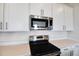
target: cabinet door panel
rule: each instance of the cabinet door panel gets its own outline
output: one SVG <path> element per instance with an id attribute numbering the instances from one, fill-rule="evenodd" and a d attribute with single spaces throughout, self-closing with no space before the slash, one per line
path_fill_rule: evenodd
<path id="1" fill-rule="evenodd" d="M 0 31 L 3 31 L 3 3 L 0 3 Z"/>
<path id="2" fill-rule="evenodd" d="M 52 11 L 53 17 L 53 30 L 62 31 L 63 30 L 64 18 L 64 11 L 63 4 L 53 4 L 53 8 L 52 6 L 53 12 Z"/>
<path id="3" fill-rule="evenodd" d="M 41 15 L 41 10 L 42 4 L 40 3 L 30 3 L 30 14 L 33 15 Z"/>
<path id="4" fill-rule="evenodd" d="M 73 8 L 65 5 L 64 10 L 65 8 L 65 19 L 66 31 L 70 31 L 73 30 Z"/>
<path id="5" fill-rule="evenodd" d="M 51 8 L 51 3 L 42 3 L 42 8 L 44 11 L 44 16 L 51 17 L 51 10 L 52 6 Z"/>
<path id="6" fill-rule="evenodd" d="M 5 15 L 4 19 L 5 19 L 4 25 L 5 31 L 28 31 L 29 29 L 29 25 L 28 27 L 29 23 L 29 20 L 28 22 L 29 18 L 29 4 L 19 3 L 10 3 L 8 4 L 9 3 L 5 4 Z"/>

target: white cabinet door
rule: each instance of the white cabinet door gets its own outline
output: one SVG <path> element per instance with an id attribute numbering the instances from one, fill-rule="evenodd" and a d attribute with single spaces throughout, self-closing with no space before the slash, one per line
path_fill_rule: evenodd
<path id="1" fill-rule="evenodd" d="M 51 3 L 42 3 L 42 4 L 43 16 L 52 17 L 51 12 L 52 7 L 50 6 L 52 6 Z"/>
<path id="2" fill-rule="evenodd" d="M 62 48 L 61 51 L 61 56 L 70 56 L 70 50 L 67 48 Z"/>
<path id="3" fill-rule="evenodd" d="M 30 3 L 30 15 L 41 15 L 42 8 L 41 10 L 42 7 L 42 4 L 40 3 Z"/>
<path id="4" fill-rule="evenodd" d="M 74 54 L 72 46 L 68 46 L 68 47 L 61 48 L 61 56 L 73 56 L 73 52 Z"/>
<path id="5" fill-rule="evenodd" d="M 3 3 L 0 3 L 0 31 L 3 31 Z"/>
<path id="6" fill-rule="evenodd" d="M 65 20 L 64 23 L 65 21 L 66 31 L 70 31 L 73 30 L 73 8 L 66 5 L 64 5 L 64 10 L 65 8 L 64 12 L 65 10 Z"/>
<path id="7" fill-rule="evenodd" d="M 62 31 L 72 31 L 73 29 L 73 8 L 64 4 L 53 4 L 52 11 L 53 9 L 52 15 L 53 13 L 53 30 Z"/>
<path id="8" fill-rule="evenodd" d="M 52 4 L 53 7 L 52 8 L 53 13 L 52 11 L 53 17 L 53 30 L 62 31 L 63 30 L 64 18 L 64 11 L 63 4 Z"/>
<path id="9" fill-rule="evenodd" d="M 4 23 L 4 27 L 5 31 L 28 31 L 29 29 L 29 4 L 25 3 L 27 4 L 21 3 L 7 3 L 5 4 L 5 8 L 4 17 L 5 15 L 4 19 L 5 19 Z"/>
<path id="10" fill-rule="evenodd" d="M 31 3 L 30 6 L 30 14 L 33 15 L 37 15 L 44 16 L 51 17 L 51 4 L 49 3 Z"/>
<path id="11" fill-rule="evenodd" d="M 73 52 L 73 56 L 79 56 L 79 44 L 76 44 L 72 46 Z"/>

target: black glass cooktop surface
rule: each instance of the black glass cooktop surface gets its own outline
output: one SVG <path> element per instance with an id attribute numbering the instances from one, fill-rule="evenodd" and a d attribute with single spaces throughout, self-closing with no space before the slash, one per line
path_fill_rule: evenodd
<path id="1" fill-rule="evenodd" d="M 47 54 L 54 53 L 58 51 L 59 53 L 60 49 L 59 48 L 48 42 L 48 40 L 40 40 L 36 41 L 31 41 L 29 42 L 30 46 L 31 55 L 37 56 L 35 55 L 39 56 Z"/>

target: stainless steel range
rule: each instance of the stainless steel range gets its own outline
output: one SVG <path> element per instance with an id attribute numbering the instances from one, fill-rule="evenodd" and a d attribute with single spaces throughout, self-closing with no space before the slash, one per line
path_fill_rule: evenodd
<path id="1" fill-rule="evenodd" d="M 30 41 L 29 41 L 29 44 L 30 44 L 30 51 L 31 51 L 31 54 L 32 56 L 44 56 L 45 55 L 45 56 L 60 56 L 60 54 L 61 52 L 60 52 L 60 49 L 52 44 L 48 42 L 48 35 L 40 35 L 40 36 L 30 36 Z M 35 37 L 36 37 L 36 38 Z M 35 40 L 34 39 L 35 39 Z"/>

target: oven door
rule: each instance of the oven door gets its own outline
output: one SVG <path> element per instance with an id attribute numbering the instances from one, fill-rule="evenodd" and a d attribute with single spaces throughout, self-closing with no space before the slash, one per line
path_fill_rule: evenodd
<path id="1" fill-rule="evenodd" d="M 33 18 L 31 20 L 31 28 L 36 29 L 34 28 L 41 29 L 46 29 L 48 26 L 48 20 L 47 19 L 43 19 Z"/>

